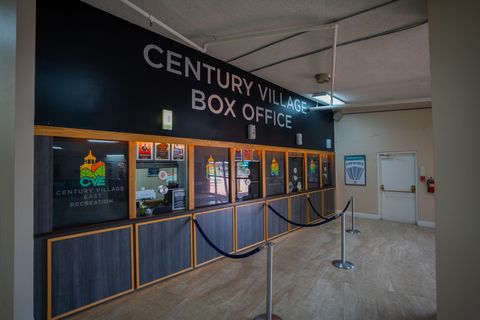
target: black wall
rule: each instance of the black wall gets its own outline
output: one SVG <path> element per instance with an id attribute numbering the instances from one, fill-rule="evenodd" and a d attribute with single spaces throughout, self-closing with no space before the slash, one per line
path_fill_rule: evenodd
<path id="1" fill-rule="evenodd" d="M 261 97 L 259 86 L 275 89 L 277 101 L 281 92 L 286 105 L 288 96 L 303 102 L 305 108 L 315 106 L 314 102 L 281 88 L 240 69 L 116 17 L 76 0 L 38 0 L 37 6 L 36 89 L 36 124 L 78 128 L 208 139 L 245 143 L 251 141 L 247 139 L 247 125 L 252 122 L 257 128 L 257 138 L 253 143 L 290 147 L 295 147 L 295 133 L 303 133 L 303 147 L 326 151 L 326 138 L 333 139 L 333 122 L 330 111 L 305 113 L 265 101 Z M 223 80 L 227 71 L 253 84 L 248 97 L 244 86 L 242 94 L 229 88 L 223 89 L 214 82 L 208 84 L 203 70 L 200 82 L 192 76 L 188 77 L 165 71 L 167 49 L 187 57 L 194 63 L 198 61 L 220 69 Z M 207 97 L 212 94 L 235 101 L 234 110 L 236 118 L 224 113 L 214 114 L 207 109 L 202 111 L 192 109 L 192 89 L 201 90 Z M 291 116 L 291 129 L 274 126 L 271 121 L 267 126 L 262 117 L 259 122 L 246 120 L 241 111 L 245 103 Z M 164 49 L 163 55 L 155 51 L 150 54 L 151 59 L 164 64 L 164 68 L 156 69 L 149 65 L 144 58 L 144 49 L 150 43 Z M 162 130 L 159 120 L 163 108 L 173 110 L 173 131 Z"/>

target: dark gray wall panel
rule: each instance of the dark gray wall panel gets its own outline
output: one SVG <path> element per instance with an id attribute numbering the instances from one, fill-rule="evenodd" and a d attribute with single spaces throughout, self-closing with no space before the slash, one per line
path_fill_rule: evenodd
<path id="1" fill-rule="evenodd" d="M 191 267 L 191 256 L 190 217 L 176 219 L 142 225 L 138 226 L 138 245 L 140 285 L 153 281 Z"/>
<path id="2" fill-rule="evenodd" d="M 307 196 L 305 195 L 300 195 L 298 196 L 292 197 L 290 202 L 291 204 L 291 221 L 304 224 L 307 223 L 307 216 L 306 209 L 308 204 L 307 201 Z M 297 227 L 292 225 L 292 229 L 293 228 Z"/>
<path id="3" fill-rule="evenodd" d="M 335 195 L 335 191 L 333 188 L 332 190 L 328 190 L 324 191 L 324 215 L 328 215 L 335 212 L 335 198 L 334 200 Z"/>
<path id="4" fill-rule="evenodd" d="M 56 316 L 111 296 L 131 289 L 131 261 L 130 228 L 126 228 L 52 242 L 52 315 Z"/>
<path id="5" fill-rule="evenodd" d="M 257 243 L 264 240 L 264 204 L 262 203 L 252 204 L 252 205 L 237 207 L 237 245 L 238 249 Z"/>
<path id="6" fill-rule="evenodd" d="M 311 201 L 313 205 L 313 206 L 320 215 L 322 215 L 323 206 L 322 201 L 322 192 L 317 192 L 309 195 Z M 310 222 L 320 218 L 313 210 L 310 205 L 310 204 L 306 203 L 309 207 Z"/>
<path id="7" fill-rule="evenodd" d="M 47 273 L 46 268 L 46 258 L 47 254 L 46 245 L 46 239 L 36 238 L 34 241 L 34 319 L 38 320 L 42 319 L 46 319 L 46 303 L 47 305 L 46 276 Z"/>
<path id="8" fill-rule="evenodd" d="M 284 232 L 288 231 L 288 223 L 281 219 L 277 215 L 267 208 L 268 216 L 268 236 L 269 238 Z M 282 199 L 276 200 L 269 202 L 270 206 L 271 206 L 284 217 L 288 218 L 288 201 L 287 197 Z"/>
<path id="9" fill-rule="evenodd" d="M 233 252 L 233 208 L 228 208 L 209 213 L 197 215 L 196 218 L 202 229 L 214 244 L 224 251 L 229 252 Z M 208 244 L 203 238 L 196 228 L 195 230 L 196 234 L 196 262 L 199 264 L 206 262 L 219 256 L 219 254 L 212 248 Z"/>
<path id="10" fill-rule="evenodd" d="M 34 231 L 35 235 L 44 233 L 48 233 L 52 231 L 52 218 L 53 204 L 52 200 L 53 192 L 53 154 L 52 150 L 53 142 L 53 137 L 36 136 L 34 142 L 34 149 L 35 153 L 34 160 Z"/>

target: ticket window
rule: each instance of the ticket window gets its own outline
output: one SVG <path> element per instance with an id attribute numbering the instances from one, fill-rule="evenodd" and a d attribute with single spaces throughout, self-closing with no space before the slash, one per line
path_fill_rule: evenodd
<path id="1" fill-rule="evenodd" d="M 265 154 L 266 188 L 266 195 L 271 196 L 286 193 L 285 186 L 285 152 L 271 152 L 267 151 Z"/>
<path id="2" fill-rule="evenodd" d="M 308 190 L 311 190 L 320 188 L 320 174 L 321 174 L 320 170 L 319 155 L 317 154 L 307 154 L 307 178 Z"/>
<path id="3" fill-rule="evenodd" d="M 300 192 L 304 191 L 304 155 L 301 153 L 289 153 L 288 165 L 289 171 L 288 192 L 291 193 Z"/>
<path id="4" fill-rule="evenodd" d="M 179 211 L 186 209 L 187 186 L 187 157 L 185 145 L 181 144 L 158 143 L 148 142 L 138 142 L 136 153 L 136 202 L 137 216 L 141 216 Z"/>
<path id="5" fill-rule="evenodd" d="M 335 162 L 334 155 L 330 154 L 322 154 L 321 157 L 321 167 L 322 173 L 321 178 L 322 184 L 322 188 L 327 188 L 336 186 L 335 185 L 335 169 L 334 164 Z"/>
<path id="6" fill-rule="evenodd" d="M 242 201 L 254 199 L 261 197 L 261 173 L 260 150 L 250 149 L 235 149 L 235 171 L 236 193 L 236 201 Z"/>
<path id="7" fill-rule="evenodd" d="M 230 201 L 229 196 L 230 185 L 229 176 L 229 148 L 195 146 L 194 163 L 194 204 L 196 208 L 227 203 Z"/>

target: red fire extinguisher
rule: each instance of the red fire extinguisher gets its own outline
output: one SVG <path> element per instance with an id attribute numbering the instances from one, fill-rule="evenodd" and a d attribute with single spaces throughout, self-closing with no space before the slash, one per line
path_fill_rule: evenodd
<path id="1" fill-rule="evenodd" d="M 435 191 L 435 182 L 433 178 L 431 177 L 427 180 L 426 185 L 427 183 L 427 192 L 430 193 L 434 193 Z"/>

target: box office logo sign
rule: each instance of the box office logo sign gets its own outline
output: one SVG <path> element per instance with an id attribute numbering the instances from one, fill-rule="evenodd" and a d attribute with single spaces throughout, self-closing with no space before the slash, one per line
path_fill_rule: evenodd
<path id="1" fill-rule="evenodd" d="M 91 149 L 88 154 L 84 159 L 84 163 L 80 167 L 80 184 L 82 187 L 97 186 L 105 186 L 105 163 L 102 161 L 96 161 L 96 157 L 93 155 Z"/>

